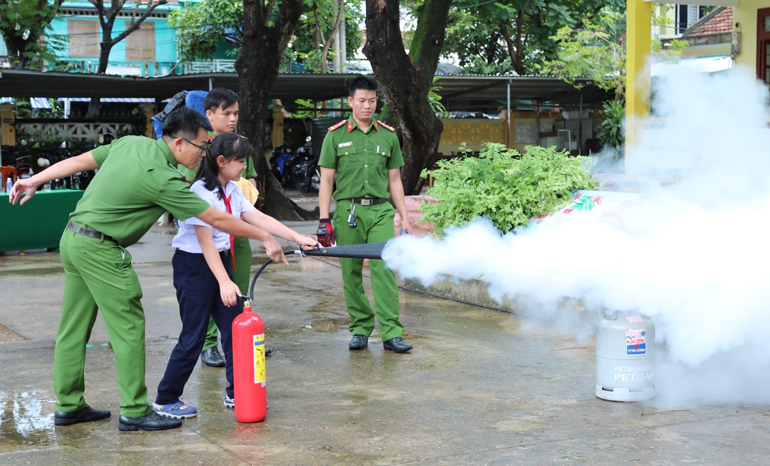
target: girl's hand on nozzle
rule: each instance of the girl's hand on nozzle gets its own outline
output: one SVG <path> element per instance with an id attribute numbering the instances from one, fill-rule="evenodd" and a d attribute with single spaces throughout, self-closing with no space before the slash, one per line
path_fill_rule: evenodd
<path id="1" fill-rule="evenodd" d="M 280 244 L 276 241 L 274 237 L 270 236 L 267 240 L 263 241 L 263 244 L 266 250 L 268 257 L 275 262 L 282 262 L 286 265 L 288 265 L 288 261 L 286 259 Z"/>
<path id="2" fill-rule="evenodd" d="M 233 281 L 228 281 L 220 285 L 220 292 L 221 298 L 223 302 L 226 306 L 234 306 L 239 303 L 240 289 Z"/>
<path id="3" fill-rule="evenodd" d="M 308 235 L 301 235 L 297 237 L 296 243 L 304 250 L 310 250 L 314 249 L 318 247 L 318 242 L 313 238 Z"/>

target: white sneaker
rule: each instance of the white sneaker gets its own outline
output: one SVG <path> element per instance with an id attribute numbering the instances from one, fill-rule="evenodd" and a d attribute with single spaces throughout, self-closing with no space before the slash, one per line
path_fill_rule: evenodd
<path id="1" fill-rule="evenodd" d="M 229 408 L 234 409 L 235 407 L 234 399 L 229 397 L 227 394 L 226 394 L 223 400 L 223 403 L 226 408 Z"/>

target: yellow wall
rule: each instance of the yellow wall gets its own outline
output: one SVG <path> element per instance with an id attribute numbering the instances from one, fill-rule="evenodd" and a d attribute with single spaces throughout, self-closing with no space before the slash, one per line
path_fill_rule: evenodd
<path id="1" fill-rule="evenodd" d="M 749 68 L 752 72 L 756 72 L 757 52 L 757 10 L 770 7 L 770 1 L 766 0 L 741 0 L 740 6 L 733 9 L 733 26 L 735 31 L 735 22 L 740 25 L 739 30 L 741 33 L 741 52 L 735 58 L 735 64 L 744 66 Z"/>
<path id="2" fill-rule="evenodd" d="M 475 151 L 479 151 L 483 142 L 496 142 L 505 144 L 506 120 L 502 119 L 441 119 L 444 127 L 440 140 L 438 151 L 445 155 L 450 155 L 453 151 L 457 152 L 459 145 L 466 142 L 468 150 Z"/>

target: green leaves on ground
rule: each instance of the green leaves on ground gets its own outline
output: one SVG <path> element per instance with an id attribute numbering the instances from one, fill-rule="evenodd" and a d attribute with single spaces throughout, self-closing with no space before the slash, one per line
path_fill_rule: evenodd
<path id="1" fill-rule="evenodd" d="M 571 199 L 571 191 L 596 188 L 596 183 L 590 176 L 590 163 L 588 157 L 572 157 L 565 151 L 559 152 L 552 148 L 528 146 L 522 154 L 501 144 L 486 143 L 477 157 L 468 156 L 439 161 L 439 168 L 431 173 L 435 183 L 427 194 L 439 200 L 435 204 L 423 203 L 421 208 L 425 215 L 423 219 L 434 224 L 434 232 L 440 236 L 447 227 L 461 227 L 477 217 L 488 217 L 501 232 L 507 232 L 529 223 L 531 219 L 553 213 Z M 423 178 L 428 176 L 428 170 L 422 172 Z"/>

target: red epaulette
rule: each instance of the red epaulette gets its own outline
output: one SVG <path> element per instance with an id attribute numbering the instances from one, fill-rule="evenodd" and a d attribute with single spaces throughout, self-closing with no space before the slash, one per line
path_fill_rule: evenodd
<path id="1" fill-rule="evenodd" d="M 388 125 L 381 121 L 377 121 L 378 124 L 394 132 L 396 131 L 395 128 L 392 127 Z"/>
<path id="2" fill-rule="evenodd" d="M 348 120 L 343 120 L 338 123 L 328 128 L 328 131 L 333 131 L 339 128 L 344 125 L 347 121 Z"/>

